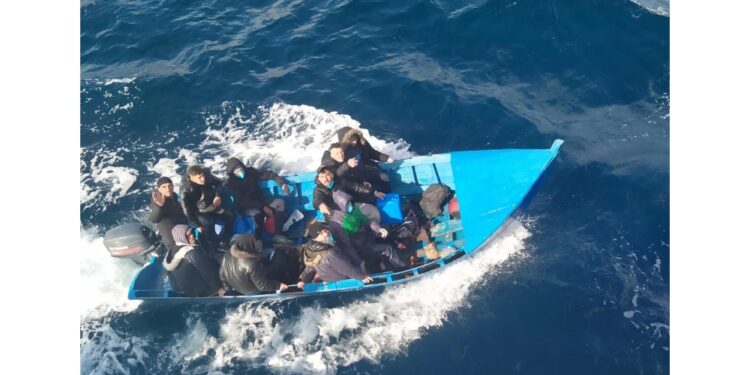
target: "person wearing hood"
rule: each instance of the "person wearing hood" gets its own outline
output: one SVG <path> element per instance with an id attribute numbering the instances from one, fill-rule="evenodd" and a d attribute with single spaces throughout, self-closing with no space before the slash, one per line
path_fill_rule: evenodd
<path id="1" fill-rule="evenodd" d="M 209 170 L 203 168 L 197 165 L 193 165 L 188 168 L 181 191 L 183 208 L 189 220 L 199 226 L 200 233 L 206 234 L 212 243 L 216 243 L 220 241 L 227 243 L 231 235 L 231 228 L 234 222 L 234 216 L 231 210 L 224 208 L 223 203 L 219 195 L 219 190 L 222 184 L 220 179 L 211 174 Z M 220 237 L 216 234 L 214 227 L 219 220 L 223 221 L 224 227 Z"/>
<path id="2" fill-rule="evenodd" d="M 169 250 L 162 263 L 174 285 L 184 294 L 189 297 L 202 297 L 216 295 L 223 295 L 224 291 L 219 276 L 219 265 L 216 260 L 200 250 L 195 237 L 191 228 L 183 224 L 177 224 L 172 230 L 172 235 L 176 246 Z"/>
<path id="3" fill-rule="evenodd" d="M 355 203 L 351 201 L 352 196 L 341 190 L 333 191 L 333 199 L 336 206 L 326 218 L 329 225 L 329 230 L 342 253 L 348 256 L 354 265 L 360 265 L 364 267 L 363 258 L 368 261 L 375 260 L 385 257 L 390 265 L 396 269 L 406 268 L 407 264 L 400 256 L 397 250 L 389 244 L 376 242 L 377 237 L 384 239 L 388 237 L 388 231 L 380 226 L 380 216 L 377 208 L 372 205 L 364 203 Z"/>
<path id="4" fill-rule="evenodd" d="M 300 282 L 298 286 L 301 290 L 305 284 L 313 281 L 316 274 L 323 282 L 329 282 L 347 279 L 354 279 L 363 281 L 366 285 L 373 281 L 363 270 L 351 264 L 347 258 L 343 256 L 335 244 L 331 244 L 331 235 L 322 222 L 314 221 L 308 226 L 307 235 L 310 240 L 302 246 L 301 251 L 305 268 L 300 275 Z"/>
<path id="5" fill-rule="evenodd" d="M 290 190 L 286 180 L 276 173 L 270 170 L 259 170 L 246 165 L 236 158 L 232 157 L 227 162 L 227 175 L 228 173 L 227 186 L 229 191 L 233 198 L 235 210 L 240 214 L 244 216 L 253 217 L 256 223 L 256 228 L 263 228 L 263 223 L 266 216 L 277 216 L 284 213 L 284 202 L 280 199 L 275 199 L 269 202 L 264 195 L 259 185 L 260 181 L 274 180 L 278 184 L 285 195 L 289 194 Z M 279 229 L 284 220 L 276 219 L 276 233 L 280 232 Z"/>
<path id="6" fill-rule="evenodd" d="M 161 177 L 157 180 L 156 189 L 152 194 L 152 200 L 150 206 L 149 220 L 156 225 L 160 236 L 167 250 L 171 250 L 176 245 L 172 236 L 172 230 L 176 224 L 187 224 L 188 220 L 178 200 L 177 194 L 174 191 L 172 180 L 167 177 Z"/>
<path id="7" fill-rule="evenodd" d="M 324 215 L 329 216 L 336 205 L 333 199 L 333 192 L 339 190 L 343 190 L 352 196 L 355 202 L 369 203 L 374 202 L 375 198 L 381 199 L 386 195 L 373 189 L 372 185 L 354 182 L 344 178 L 340 178 L 336 176 L 334 170 L 327 166 L 322 166 L 318 168 L 315 183 L 315 187 L 313 193 L 313 207 L 321 211 Z"/>
<path id="8" fill-rule="evenodd" d="M 243 294 L 249 294 L 257 292 L 264 292 L 281 291 L 286 290 L 288 286 L 271 275 L 266 259 L 263 254 L 257 250 L 255 238 L 250 234 L 237 235 L 235 240 L 234 238 L 229 252 L 224 255 L 220 271 L 220 279 L 226 290 L 232 289 Z"/>
<path id="9" fill-rule="evenodd" d="M 337 131 L 339 142 L 343 148 L 343 157 L 349 178 L 359 181 L 366 181 L 376 186 L 377 189 L 386 192 L 390 192 L 390 178 L 384 171 L 379 168 L 378 162 L 386 162 L 391 163 L 395 160 L 388 155 L 375 150 L 365 138 L 362 132 L 358 129 L 345 126 Z"/>

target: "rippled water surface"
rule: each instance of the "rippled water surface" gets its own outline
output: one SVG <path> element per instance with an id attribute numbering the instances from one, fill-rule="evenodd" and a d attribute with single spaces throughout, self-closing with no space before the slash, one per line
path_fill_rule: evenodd
<path id="1" fill-rule="evenodd" d="M 669 372 L 669 5 L 667 1 L 301 1 L 206 1 L 85 1 L 81 3 L 81 206 L 81 366 L 84 373 L 327 373 L 660 374 Z M 177 184 L 188 163 L 201 162 L 223 176 L 223 162 L 231 155 L 287 174 L 315 169 L 323 150 L 341 126 L 361 127 L 379 148 L 398 158 L 459 150 L 502 148 L 547 148 L 556 137 L 566 141 L 524 214 L 487 251 L 423 280 L 388 290 L 263 304 L 146 306 L 126 300 L 127 286 L 137 266 L 110 258 L 102 244 L 102 234 L 117 223 L 145 221 L 151 187 L 160 175 L 172 176 Z"/>

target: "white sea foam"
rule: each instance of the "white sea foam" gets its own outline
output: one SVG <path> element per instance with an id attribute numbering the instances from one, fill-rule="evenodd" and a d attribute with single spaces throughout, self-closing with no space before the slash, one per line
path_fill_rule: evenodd
<path id="1" fill-rule="evenodd" d="M 102 151 L 96 152 L 89 162 L 81 160 L 82 168 L 89 167 L 89 170 L 81 173 L 81 190 L 80 194 L 81 204 L 87 206 L 100 203 L 107 204 L 111 204 L 126 196 L 138 177 L 138 171 L 132 168 L 115 165 L 124 159 L 118 153 L 125 152 L 129 152 L 129 150 L 122 148 L 112 151 Z M 82 148 L 82 157 L 86 150 Z"/>
<path id="2" fill-rule="evenodd" d="M 118 104 L 114 106 L 110 109 L 109 113 L 112 114 L 119 111 L 127 111 L 131 110 L 134 106 L 134 102 L 128 102 L 128 103 L 121 105 Z"/>
<path id="3" fill-rule="evenodd" d="M 105 87 L 106 86 L 117 83 L 122 83 L 126 84 L 131 83 L 136 80 L 136 76 L 131 78 L 121 78 L 109 79 L 104 82 Z"/>
<path id="4" fill-rule="evenodd" d="M 133 374 L 131 368 L 138 365 L 145 366 L 150 358 L 146 349 L 154 345 L 149 337 L 134 336 L 116 329 L 111 325 L 109 316 L 96 320 L 87 320 L 82 322 L 80 351 L 81 365 L 81 373 L 88 374 Z"/>
<path id="5" fill-rule="evenodd" d="M 127 292 L 129 284 L 139 266 L 130 260 L 116 259 L 111 257 L 104 246 L 103 239 L 91 231 L 82 231 L 80 241 L 80 286 L 81 290 L 80 311 L 82 320 L 100 317 L 114 311 L 130 311 L 138 306 L 138 302 L 127 300 Z"/>
<path id="6" fill-rule="evenodd" d="M 186 165 L 196 163 L 196 153 L 192 151 L 183 148 L 179 150 L 177 158 L 166 158 L 168 157 L 161 158 L 155 163 L 147 163 L 147 169 L 160 177 L 163 176 L 170 178 L 174 184 L 175 190 L 179 191 L 182 181 L 182 177 L 180 173 L 181 167 L 184 171 Z"/>
<path id="7" fill-rule="evenodd" d="M 632 2 L 649 11 L 657 15 L 669 17 L 669 11 L 670 7 L 669 4 L 669 0 L 631 0 Z"/>
<path id="8" fill-rule="evenodd" d="M 289 174 L 312 171 L 319 165 L 322 153 L 330 143 L 338 141 L 336 133 L 341 127 L 348 126 L 360 129 L 375 148 L 397 159 L 407 158 L 414 155 L 408 150 L 409 146 L 404 140 L 386 141 L 373 136 L 356 121 L 348 115 L 325 111 L 311 106 L 276 103 L 269 107 L 261 106 L 256 113 L 244 115 L 238 107 L 224 124 L 216 124 L 217 117 L 209 116 L 206 120 L 208 128 L 205 132 L 207 137 L 198 148 L 206 151 L 201 154 L 203 163 L 219 174 L 224 173 L 226 159 L 232 155 L 257 167 L 268 165 L 283 174 Z M 224 106 L 232 106 L 226 102 Z"/>
<path id="9" fill-rule="evenodd" d="M 531 234 L 519 222 L 512 222 L 502 235 L 491 242 L 488 247 L 471 258 L 453 265 L 440 272 L 401 286 L 391 287 L 378 296 L 366 298 L 340 307 L 326 308 L 317 305 L 303 308 L 298 317 L 278 318 L 275 304 L 249 303 L 242 305 L 225 317 L 221 324 L 219 337 L 204 336 L 200 319 L 193 322 L 184 337 L 177 341 L 194 343 L 200 339 L 204 344 L 195 352 L 185 352 L 194 344 L 180 346 L 179 350 L 184 358 L 199 358 L 214 352 L 213 368 L 219 370 L 238 361 L 257 367 L 263 366 L 282 373 L 334 373 L 340 367 L 363 361 L 378 362 L 382 357 L 403 352 L 410 344 L 421 337 L 428 329 L 442 326 L 450 312 L 464 306 L 468 295 L 512 255 L 523 249 L 525 240 Z"/>

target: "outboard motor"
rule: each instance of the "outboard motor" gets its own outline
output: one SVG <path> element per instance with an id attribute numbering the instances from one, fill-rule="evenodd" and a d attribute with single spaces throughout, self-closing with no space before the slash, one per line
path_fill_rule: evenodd
<path id="1" fill-rule="evenodd" d="M 151 253 L 159 248 L 162 243 L 159 237 L 148 227 L 137 223 L 129 223 L 114 228 L 106 232 L 103 243 L 112 257 L 121 258 L 128 258 L 139 264 L 146 264 Z"/>

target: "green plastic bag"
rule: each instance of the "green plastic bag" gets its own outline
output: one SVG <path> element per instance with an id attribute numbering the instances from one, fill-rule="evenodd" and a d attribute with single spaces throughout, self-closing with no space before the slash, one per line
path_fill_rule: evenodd
<path id="1" fill-rule="evenodd" d="M 352 212 L 347 214 L 343 217 L 341 225 L 344 230 L 347 234 L 353 234 L 359 231 L 361 227 L 368 224 L 368 218 L 360 211 L 358 207 L 354 206 Z"/>

